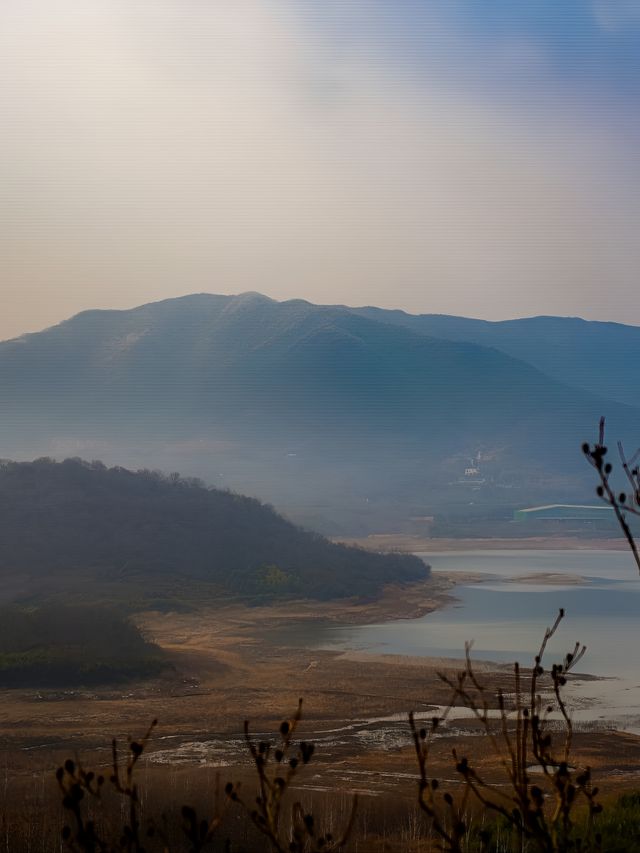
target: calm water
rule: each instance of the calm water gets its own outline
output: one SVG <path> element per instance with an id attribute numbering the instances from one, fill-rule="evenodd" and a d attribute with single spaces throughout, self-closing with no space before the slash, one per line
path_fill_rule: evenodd
<path id="1" fill-rule="evenodd" d="M 420 554 L 436 572 L 482 574 L 484 582 L 461 584 L 454 589 L 456 600 L 452 605 L 418 619 L 355 627 L 330 629 L 322 637 L 322 647 L 365 650 L 377 653 L 462 658 L 465 640 L 474 640 L 474 658 L 493 661 L 529 663 L 539 646 L 545 627 L 552 622 L 561 606 L 567 614 L 546 658 L 547 663 L 561 658 L 578 641 L 587 644 L 587 652 L 577 671 L 607 677 L 607 681 L 584 681 L 575 691 L 577 707 L 586 699 L 590 709 L 577 713 L 587 719 L 613 720 L 623 728 L 640 730 L 640 660 L 637 652 L 640 635 L 640 579 L 630 554 L 625 551 L 487 551 Z M 547 583 L 543 575 L 550 573 L 566 577 L 567 582 Z"/>
<path id="2" fill-rule="evenodd" d="M 519 660 L 525 664 L 535 654 L 546 626 L 552 622 L 561 606 L 565 609 L 566 617 L 550 650 L 556 654 L 569 650 L 578 639 L 589 647 L 580 669 L 584 672 L 622 676 L 640 675 L 640 664 L 635 653 L 640 635 L 640 580 L 630 555 L 625 552 L 497 551 L 476 553 L 421 554 L 432 566 L 434 572 L 479 574 L 488 579 L 481 583 L 461 584 L 453 590 L 457 600 L 453 605 L 415 620 L 400 620 L 383 624 L 335 629 L 329 644 L 393 654 L 462 657 L 465 640 L 474 640 L 474 655 L 478 658 L 501 662 Z M 567 577 L 567 583 L 546 583 L 539 577 L 549 573 Z M 509 578 L 524 578 L 510 583 Z"/>

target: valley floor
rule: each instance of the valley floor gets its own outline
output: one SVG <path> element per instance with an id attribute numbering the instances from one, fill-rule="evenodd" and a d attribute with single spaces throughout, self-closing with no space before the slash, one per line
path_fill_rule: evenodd
<path id="1" fill-rule="evenodd" d="M 437 675 L 441 670 L 453 674 L 461 666 L 456 661 L 312 650 L 277 641 L 283 628 L 303 622 L 367 623 L 386 619 L 418 616 L 449 601 L 454 583 L 445 577 L 402 589 L 390 589 L 379 601 L 330 603 L 302 602 L 270 607 L 233 606 L 179 614 L 146 613 L 138 620 L 147 633 L 170 653 L 173 669 L 154 681 L 115 689 L 65 691 L 7 690 L 0 692 L 0 745 L 5 777 L 25 788 L 19 807 L 58 800 L 54 770 L 67 756 L 81 757 L 87 766 L 108 767 L 112 736 L 125 743 L 128 735 L 139 736 L 154 717 L 160 721 L 142 763 L 145 782 L 152 785 L 170 769 L 173 788 L 186 800 L 195 792 L 212 791 L 216 773 L 224 780 L 251 779 L 250 758 L 242 734 L 243 720 L 250 719 L 252 730 L 264 739 L 278 730 L 279 722 L 293 713 L 301 696 L 304 702 L 300 737 L 316 743 L 315 758 L 299 778 L 298 790 L 306 797 L 340 792 L 342 807 L 351 793 L 360 793 L 366 813 L 376 811 L 375 802 L 403 809 L 415 822 L 416 769 L 407 716 L 411 709 L 428 719 L 448 701 L 449 691 Z M 593 767 L 595 776 L 609 792 L 637 787 L 640 762 L 640 738 L 627 733 L 595 729 L 587 725 L 576 731 L 575 745 L 580 761 Z M 472 720 L 454 720 L 439 739 L 432 770 L 446 780 L 454 777 L 450 748 L 461 743 L 499 780 L 501 770 L 495 754 Z M 493 689 L 512 690 L 510 667 L 478 663 L 478 671 Z M 5 811 L 18 808 L 5 783 Z"/>

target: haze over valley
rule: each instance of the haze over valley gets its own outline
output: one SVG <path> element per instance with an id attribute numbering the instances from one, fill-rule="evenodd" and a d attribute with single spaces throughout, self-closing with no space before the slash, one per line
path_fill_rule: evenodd
<path id="1" fill-rule="evenodd" d="M 55 327 L 0 343 L 0 399 L 4 410 L 3 456 L 20 459 L 76 456 L 139 468 L 173 470 L 268 501 L 297 522 L 340 536 L 411 529 L 412 517 L 510 519 L 515 508 L 537 503 L 589 502 L 594 491 L 578 447 L 595 435 L 599 418 L 605 412 L 613 435 L 632 442 L 637 415 L 633 395 L 640 331 L 635 327 L 556 317 L 496 323 L 369 309 L 314 305 L 300 299 L 281 303 L 252 292 L 234 297 L 198 294 L 121 311 L 86 311 Z"/>

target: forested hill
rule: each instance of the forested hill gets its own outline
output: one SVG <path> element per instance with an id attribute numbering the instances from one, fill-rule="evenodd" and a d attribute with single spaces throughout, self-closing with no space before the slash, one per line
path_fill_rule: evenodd
<path id="1" fill-rule="evenodd" d="M 223 592 L 249 597 L 296 595 L 321 598 L 374 594 L 383 584 L 423 579 L 429 570 L 421 560 L 412 556 L 375 554 L 333 543 L 318 535 L 304 531 L 255 499 L 205 487 L 200 481 L 146 471 L 134 472 L 120 467 L 108 468 L 98 462 L 89 463 L 74 459 L 59 463 L 44 459 L 28 463 L 4 462 L 0 465 L 0 574 L 5 582 L 24 576 L 47 578 L 92 577 L 125 583 L 129 580 L 143 581 L 152 598 L 155 584 L 166 585 L 167 579 L 213 583 Z"/>

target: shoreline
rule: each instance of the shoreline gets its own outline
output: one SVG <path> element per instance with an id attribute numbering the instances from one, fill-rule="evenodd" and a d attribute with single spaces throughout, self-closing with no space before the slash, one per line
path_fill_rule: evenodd
<path id="1" fill-rule="evenodd" d="M 480 579 L 468 574 L 436 575 L 413 584 L 387 587 L 376 600 L 296 601 L 251 607 L 237 603 L 182 612 L 147 611 L 137 615 L 136 622 L 170 654 L 173 668 L 150 682 L 90 690 L 56 691 L 0 690 L 0 734 L 16 771 L 29 780 L 35 770 L 45 772 L 73 753 L 104 761 L 105 731 L 120 738 L 140 731 L 141 719 L 157 717 L 161 724 L 148 753 L 150 765 L 171 765 L 190 773 L 204 766 L 214 767 L 222 754 L 229 773 L 244 773 L 247 766 L 240 721 L 250 719 L 253 731 L 271 732 L 304 696 L 304 714 L 300 731 L 320 747 L 315 771 L 322 784 L 330 785 L 332 769 L 339 763 L 347 785 L 356 785 L 360 771 L 381 775 L 380 797 L 402 794 L 406 772 L 414 772 L 414 749 L 406 720 L 410 710 L 427 717 L 450 702 L 451 689 L 438 678 L 440 671 L 454 679 L 465 665 L 461 658 L 414 656 L 354 649 L 330 650 L 285 641 L 278 628 L 301 625 L 321 630 L 323 626 L 351 625 L 414 618 L 447 606 L 455 600 L 456 586 Z M 584 681 L 600 695 L 608 695 L 609 682 L 597 676 L 575 673 L 570 692 L 576 715 L 575 755 L 582 756 L 617 788 L 628 783 L 622 772 L 640 753 L 640 738 L 593 713 L 580 697 Z M 492 696 L 513 694 L 513 664 L 474 659 L 474 667 Z M 449 773 L 451 747 L 461 735 L 468 739 L 478 733 L 474 723 L 460 713 L 443 733 L 442 756 L 434 756 L 434 771 Z M 474 749 L 485 751 L 484 739 L 473 739 Z"/>
<path id="2" fill-rule="evenodd" d="M 447 606 L 455 600 L 455 588 L 458 584 L 469 582 L 474 576 L 460 573 L 460 575 L 438 573 L 420 581 L 402 585 L 392 584 L 385 586 L 377 598 L 367 599 L 359 598 L 339 599 L 322 603 L 321 610 L 316 601 L 306 600 L 293 601 L 278 605 L 266 605 L 256 609 L 265 622 L 294 621 L 303 622 L 314 621 L 348 626 L 393 621 L 399 619 L 416 619 Z"/>
<path id="3" fill-rule="evenodd" d="M 390 533 L 386 534 L 371 534 L 365 537 L 337 538 L 332 540 L 339 543 L 376 551 L 397 551 L 405 553 L 431 553 L 480 551 L 525 550 L 626 551 L 629 547 L 627 540 L 623 537 L 589 539 L 567 536 L 538 536 L 515 538 L 450 538 L 444 537 L 430 538 L 407 534 Z"/>

